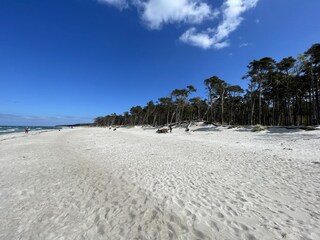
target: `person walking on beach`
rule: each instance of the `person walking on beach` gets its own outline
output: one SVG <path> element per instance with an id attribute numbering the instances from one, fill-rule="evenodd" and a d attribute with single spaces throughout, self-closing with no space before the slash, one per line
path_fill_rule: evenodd
<path id="1" fill-rule="evenodd" d="M 25 129 L 25 134 L 28 134 L 29 130 L 29 128 L 27 126 Z"/>

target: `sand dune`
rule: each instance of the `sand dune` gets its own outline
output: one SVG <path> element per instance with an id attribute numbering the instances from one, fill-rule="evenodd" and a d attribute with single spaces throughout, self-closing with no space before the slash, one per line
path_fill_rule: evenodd
<path id="1" fill-rule="evenodd" d="M 201 127 L 192 127 L 190 133 L 175 128 L 171 134 L 156 134 L 154 129 L 144 129 L 140 128 L 122 128 L 112 131 L 105 128 L 82 128 L 26 135 L 21 134 L 0 136 L 0 239 L 251 239 L 320 239 L 320 163 L 320 152 L 319 147 L 320 131 L 287 131 L 276 129 L 254 133 L 246 129 L 228 129 L 220 127 L 209 131 Z"/>

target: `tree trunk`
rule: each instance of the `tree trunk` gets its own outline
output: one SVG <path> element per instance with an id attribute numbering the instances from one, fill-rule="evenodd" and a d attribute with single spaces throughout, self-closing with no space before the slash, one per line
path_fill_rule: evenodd
<path id="1" fill-rule="evenodd" d="M 260 79 L 259 84 L 259 110 L 258 123 L 261 124 L 262 114 L 262 82 Z"/>
<path id="2" fill-rule="evenodd" d="M 223 126 L 224 120 L 224 89 L 223 92 L 221 95 L 221 123 Z"/>

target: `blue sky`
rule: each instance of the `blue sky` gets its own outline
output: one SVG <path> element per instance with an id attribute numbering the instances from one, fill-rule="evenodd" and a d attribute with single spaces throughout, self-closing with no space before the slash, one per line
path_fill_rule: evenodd
<path id="1" fill-rule="evenodd" d="M 269 56 L 279 60 L 284 57 L 294 56 L 307 50 L 311 45 L 320 41 L 320 25 L 320 0 L 174 0 L 0 0 L 0 125 L 50 125 L 66 123 L 90 122 L 94 117 L 115 113 L 119 114 L 129 110 L 131 106 L 144 105 L 151 100 L 155 101 L 160 97 L 168 96 L 173 89 L 193 85 L 199 90 L 194 94 L 205 97 L 204 79 L 216 75 L 230 84 L 237 84 L 247 88 L 247 82 L 240 79 L 246 72 L 246 67 L 251 60 Z"/>

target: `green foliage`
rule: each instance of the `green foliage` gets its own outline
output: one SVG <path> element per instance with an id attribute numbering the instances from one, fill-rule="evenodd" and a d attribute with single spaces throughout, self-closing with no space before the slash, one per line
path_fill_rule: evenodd
<path id="1" fill-rule="evenodd" d="M 262 125 L 313 125 L 319 123 L 320 115 L 320 44 L 318 43 L 313 45 L 303 54 L 298 55 L 296 59 L 290 56 L 277 62 L 272 58 L 266 57 L 256 60 L 251 61 L 248 66 L 247 72 L 243 78 L 248 81 L 248 89 L 243 90 L 239 85 L 231 85 L 221 79 L 217 76 L 213 76 L 204 80 L 204 85 L 207 91 L 207 97 L 196 96 L 190 97 L 196 90 L 194 86 L 189 85 L 182 89 L 174 89 L 169 96 L 159 98 L 157 102 L 149 101 L 144 107 L 140 106 L 134 106 L 129 111 L 119 115 L 114 113 L 103 117 L 97 117 L 94 123 L 98 126 L 123 125 L 146 125 L 159 126 L 185 122 L 196 120 L 202 120 L 208 122 L 221 122 L 222 125 L 226 123 L 230 125 L 251 125 L 260 124 L 253 127 L 258 131 L 263 129 Z"/>

